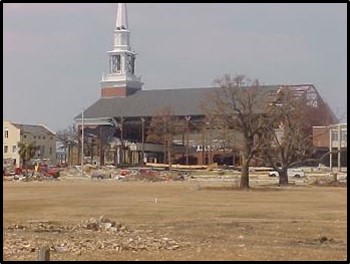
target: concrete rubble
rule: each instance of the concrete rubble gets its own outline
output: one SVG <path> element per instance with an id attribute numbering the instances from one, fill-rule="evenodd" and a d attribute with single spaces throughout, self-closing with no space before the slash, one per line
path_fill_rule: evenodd
<path id="1" fill-rule="evenodd" d="M 109 179 L 125 181 L 153 181 L 184 180 L 190 178 L 190 174 L 187 172 L 162 170 L 145 167 L 140 167 L 118 168 L 112 165 L 102 166 L 91 165 L 87 164 L 81 172 L 81 166 L 77 166 L 62 168 L 57 168 L 59 172 L 59 177 L 51 177 L 41 172 L 30 170 L 21 174 L 4 175 L 3 181 L 26 181 L 24 182 L 32 181 L 55 180 L 74 180 L 91 179 L 104 180 Z"/>
<path id="2" fill-rule="evenodd" d="M 174 168 L 170 171 L 163 168 L 143 167 L 135 167 L 119 168 L 112 165 L 100 166 L 97 165 L 85 164 L 82 172 L 81 166 L 76 166 L 61 168 L 57 168 L 59 171 L 59 177 L 52 177 L 41 172 L 34 171 L 30 171 L 26 175 L 8 175 L 3 177 L 3 181 L 22 181 L 26 182 L 31 181 L 53 180 L 57 181 L 66 180 L 88 180 L 131 181 L 144 181 L 148 182 L 167 181 L 182 181 L 186 180 L 199 181 L 214 181 L 231 182 L 237 185 L 240 177 L 240 172 L 229 168 L 212 168 L 209 170 L 182 170 Z M 307 175 L 299 179 L 291 178 L 289 181 L 290 185 L 347 186 L 347 172 L 330 173 L 329 171 L 323 170 L 313 171 L 313 168 L 303 168 L 304 171 L 307 171 Z M 278 183 L 278 177 L 274 178 L 268 177 L 268 168 L 257 168 L 251 167 L 250 182 L 254 185 L 266 185 Z"/>
<path id="3" fill-rule="evenodd" d="M 15 258 L 22 259 L 36 251 L 45 244 L 49 246 L 51 252 L 62 253 L 70 252 L 79 255 L 83 254 L 88 251 L 102 250 L 108 252 L 135 251 L 145 250 L 149 251 L 156 250 L 179 250 L 190 245 L 184 241 L 180 242 L 167 237 L 157 237 L 152 230 L 142 230 L 132 229 L 120 223 L 112 221 L 102 216 L 98 219 L 91 218 L 76 225 L 62 225 L 57 222 L 47 221 L 30 221 L 24 225 L 18 224 L 4 227 L 4 233 L 3 254 L 11 259 Z"/>

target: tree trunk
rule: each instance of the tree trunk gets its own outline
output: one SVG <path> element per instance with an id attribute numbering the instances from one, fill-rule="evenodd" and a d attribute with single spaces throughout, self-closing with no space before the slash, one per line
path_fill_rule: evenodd
<path id="1" fill-rule="evenodd" d="M 247 162 L 243 162 L 241 172 L 241 181 L 240 188 L 243 189 L 248 189 L 249 187 L 249 164 Z"/>
<path id="2" fill-rule="evenodd" d="M 113 155 L 114 162 L 114 166 L 117 166 L 118 164 L 118 150 L 117 146 L 114 150 Z"/>
<path id="3" fill-rule="evenodd" d="M 100 155 L 100 166 L 104 166 L 105 164 L 104 155 L 105 157 L 104 153 L 105 155 L 104 151 L 105 151 L 103 146 L 101 146 Z M 125 151 L 124 153 L 124 149 L 122 152 L 122 155 L 124 155 Z M 124 164 L 124 157 L 122 157 L 122 160 Z M 123 149 L 123 146 L 122 147 Z"/>
<path id="4" fill-rule="evenodd" d="M 167 155 L 167 144 L 165 140 L 163 144 L 164 145 L 163 150 L 163 163 L 166 164 L 167 162 L 167 157 L 166 159 Z"/>
<path id="5" fill-rule="evenodd" d="M 23 159 L 23 167 L 25 170 L 25 176 L 27 182 L 29 178 L 28 168 L 27 164 L 27 160 L 25 159 Z"/>
<path id="6" fill-rule="evenodd" d="M 66 151 L 67 154 L 65 155 L 64 156 L 64 160 L 65 166 L 67 164 L 68 160 L 67 161 L 68 151 L 67 153 Z M 67 149 L 65 150 L 67 151 Z"/>
<path id="7" fill-rule="evenodd" d="M 68 161 L 68 166 L 71 166 L 72 165 L 71 158 L 72 154 L 71 156 L 71 148 L 72 147 L 68 146 L 67 156 L 69 157 L 67 157 Z"/>
<path id="8" fill-rule="evenodd" d="M 279 185 L 282 186 L 287 186 L 288 184 L 288 177 L 287 168 L 282 168 L 281 172 L 280 170 L 279 173 Z"/>
<path id="9" fill-rule="evenodd" d="M 168 162 L 169 170 L 171 173 L 172 168 L 172 164 L 171 151 L 171 143 L 169 143 L 168 150 Z"/>
<path id="10" fill-rule="evenodd" d="M 91 151 L 90 155 L 91 155 L 90 163 L 93 164 L 94 152 L 93 154 L 94 146 L 92 142 L 91 143 L 90 147 Z"/>

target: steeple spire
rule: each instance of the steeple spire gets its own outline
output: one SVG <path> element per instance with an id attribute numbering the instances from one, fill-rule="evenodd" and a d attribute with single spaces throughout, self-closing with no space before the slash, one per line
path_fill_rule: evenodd
<path id="1" fill-rule="evenodd" d="M 138 76 L 136 78 L 135 72 L 135 68 L 136 53 L 131 50 L 130 41 L 130 31 L 128 27 L 127 10 L 126 3 L 118 3 L 117 8 L 116 28 L 114 32 L 114 43 L 112 50 L 108 51 L 109 57 L 109 66 L 108 73 L 102 75 L 102 80 L 100 81 L 101 87 L 101 97 L 127 96 L 141 90 L 143 84 Z"/>
<path id="2" fill-rule="evenodd" d="M 128 25 L 127 10 L 126 3 L 118 3 L 117 10 L 116 27 L 117 31 L 119 29 L 128 29 Z"/>

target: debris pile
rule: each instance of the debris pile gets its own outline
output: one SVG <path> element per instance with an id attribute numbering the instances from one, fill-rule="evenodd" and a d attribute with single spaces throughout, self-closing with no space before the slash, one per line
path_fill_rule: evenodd
<path id="1" fill-rule="evenodd" d="M 69 252 L 80 255 L 88 251 L 101 250 L 111 252 L 132 251 L 149 250 L 147 251 L 158 250 L 178 250 L 189 244 L 183 242 L 181 243 L 167 237 L 158 237 L 151 235 L 154 230 L 140 230 L 128 228 L 124 225 L 101 216 L 99 219 L 92 218 L 77 225 L 62 225 L 57 222 L 47 221 L 31 221 L 25 225 L 18 224 L 10 226 L 4 228 L 5 236 L 4 234 L 3 254 L 9 258 L 13 259 L 18 257 L 23 259 L 23 256 L 27 256 L 37 251 L 44 244 L 49 246 L 51 251 L 59 253 Z"/>
<path id="2" fill-rule="evenodd" d="M 347 187 L 347 180 L 346 176 L 343 178 L 335 180 L 333 177 L 316 177 L 315 180 L 309 184 L 315 186 L 328 187 Z"/>

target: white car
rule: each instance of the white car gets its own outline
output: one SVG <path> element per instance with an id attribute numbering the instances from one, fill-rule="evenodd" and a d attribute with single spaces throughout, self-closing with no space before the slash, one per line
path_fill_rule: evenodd
<path id="1" fill-rule="evenodd" d="M 305 174 L 303 170 L 294 168 L 291 168 L 287 170 L 287 173 L 288 177 L 293 177 L 298 178 L 305 177 Z M 275 177 L 279 176 L 279 173 L 276 171 L 269 171 L 268 174 L 270 177 Z"/>

